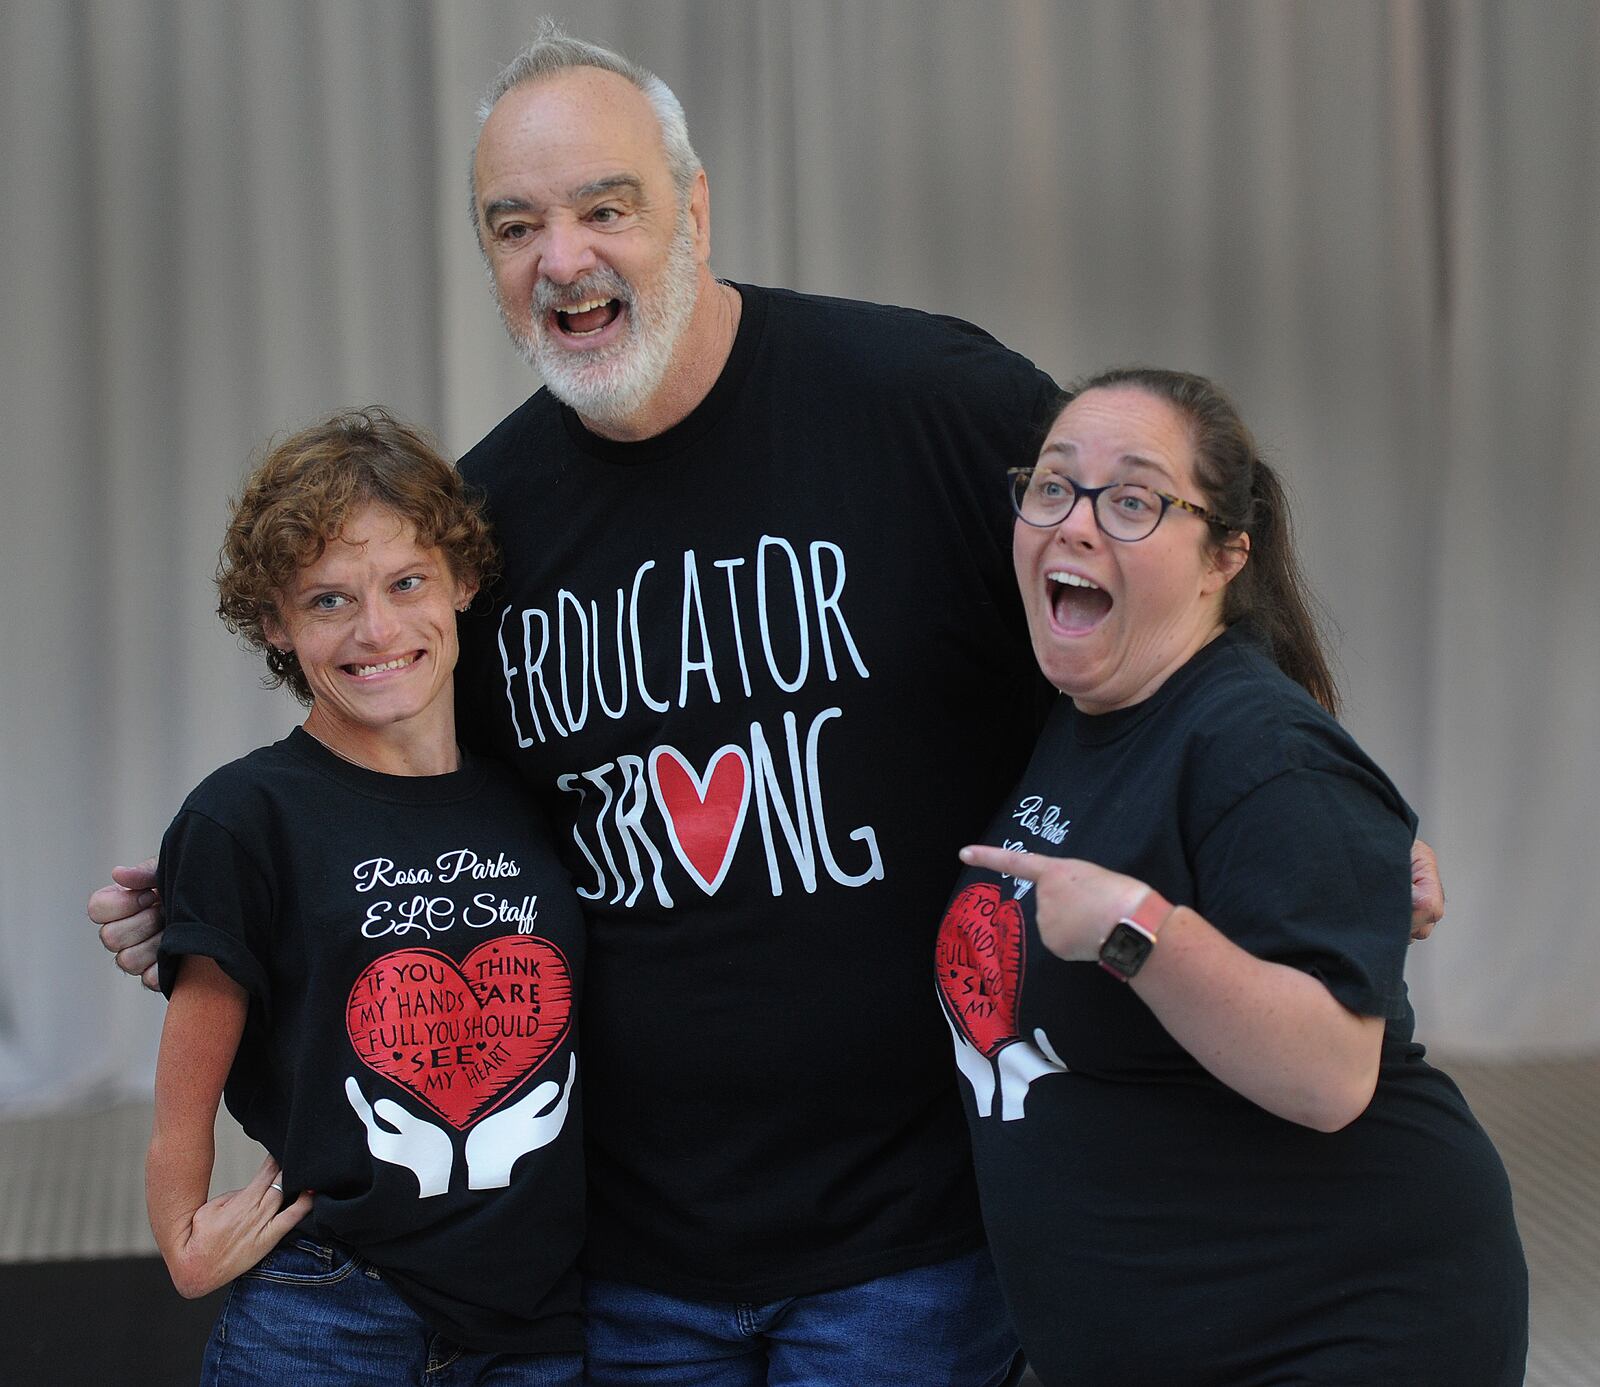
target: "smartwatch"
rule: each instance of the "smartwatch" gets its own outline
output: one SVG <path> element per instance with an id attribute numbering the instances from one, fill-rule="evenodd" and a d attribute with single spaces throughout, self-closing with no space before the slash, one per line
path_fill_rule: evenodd
<path id="1" fill-rule="evenodd" d="M 1152 888 L 1135 910 L 1117 921 L 1101 946 L 1098 958 L 1101 967 L 1122 981 L 1129 982 L 1145 964 L 1155 947 L 1159 930 L 1176 908 Z"/>

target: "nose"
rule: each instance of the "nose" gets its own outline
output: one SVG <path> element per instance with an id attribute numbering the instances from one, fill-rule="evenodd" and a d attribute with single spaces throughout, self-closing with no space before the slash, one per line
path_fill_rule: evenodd
<path id="1" fill-rule="evenodd" d="M 544 229 L 538 271 L 543 278 L 557 284 L 571 284 L 596 268 L 598 263 L 590 235 L 586 229 L 574 222 L 554 221 Z"/>
<path id="2" fill-rule="evenodd" d="M 386 593 L 362 602 L 356 629 L 357 638 L 365 645 L 375 651 L 383 651 L 401 629 L 398 614 Z"/>
<path id="3" fill-rule="evenodd" d="M 1079 493 L 1069 511 L 1055 527 L 1055 540 L 1068 544 L 1074 543 L 1088 547 L 1097 545 L 1101 538 L 1095 507 L 1096 498 Z"/>

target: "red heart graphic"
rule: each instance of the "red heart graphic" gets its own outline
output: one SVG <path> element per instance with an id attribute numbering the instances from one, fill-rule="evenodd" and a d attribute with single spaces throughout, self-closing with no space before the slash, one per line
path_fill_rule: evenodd
<path id="1" fill-rule="evenodd" d="M 715 893 L 728 871 L 749 803 L 750 781 L 747 756 L 738 746 L 726 745 L 711 756 L 705 776 L 696 776 L 689 762 L 674 747 L 664 745 L 654 749 L 649 756 L 649 776 L 666 823 L 669 840 L 680 862 L 707 894 Z"/>
<path id="2" fill-rule="evenodd" d="M 938 933 L 936 952 L 937 982 L 953 1019 L 972 1044 L 990 1059 L 1008 1042 L 1018 1038 L 1016 1016 L 1023 966 L 1023 913 L 1015 900 L 1002 900 L 999 885 L 981 881 L 961 890 L 945 914 Z"/>
<path id="3" fill-rule="evenodd" d="M 410 948 L 389 953 L 371 963 L 356 980 L 347 1003 L 347 1031 L 358 1056 L 371 1069 L 407 1089 L 455 1128 L 464 1130 L 536 1070 L 566 1035 L 572 1014 L 572 977 L 565 956 L 550 942 L 539 937 L 511 935 L 486 941 L 471 951 L 459 965 L 436 949 Z"/>

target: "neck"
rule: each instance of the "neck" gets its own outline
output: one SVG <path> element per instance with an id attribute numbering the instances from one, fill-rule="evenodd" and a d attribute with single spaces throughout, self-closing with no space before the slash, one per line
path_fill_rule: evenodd
<path id="1" fill-rule="evenodd" d="M 453 710 L 447 709 L 443 722 L 429 728 L 417 728 L 409 724 L 376 729 L 348 724 L 325 714 L 315 704 L 303 725 L 305 732 L 336 756 L 352 764 L 382 774 L 401 776 L 431 776 L 452 773 L 460 768 L 460 754 L 454 735 Z"/>
<path id="2" fill-rule="evenodd" d="M 707 266 L 701 264 L 695 306 L 689 322 L 675 348 L 666 379 L 641 409 L 621 420 L 598 421 L 579 415 L 585 427 L 597 436 L 620 442 L 636 442 L 657 436 L 687 418 L 708 396 L 726 365 L 733 348 L 742 311 L 742 300 L 737 290 L 714 279 Z"/>
<path id="3" fill-rule="evenodd" d="M 1151 698 L 1170 677 L 1190 661 L 1201 650 L 1224 633 L 1228 627 L 1221 621 L 1219 608 L 1216 620 L 1199 628 L 1185 641 L 1175 648 L 1158 673 L 1128 695 L 1106 699 L 1100 699 L 1073 697 L 1074 706 L 1082 713 L 1093 716 L 1134 706 Z"/>

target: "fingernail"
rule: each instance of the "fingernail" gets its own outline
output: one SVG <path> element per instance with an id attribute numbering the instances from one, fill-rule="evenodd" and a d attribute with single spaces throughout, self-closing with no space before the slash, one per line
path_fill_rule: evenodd
<path id="1" fill-rule="evenodd" d="M 146 889 L 140 892 L 136 899 L 137 903 L 140 908 L 146 908 L 154 904 L 156 899 L 154 891 Z"/>

